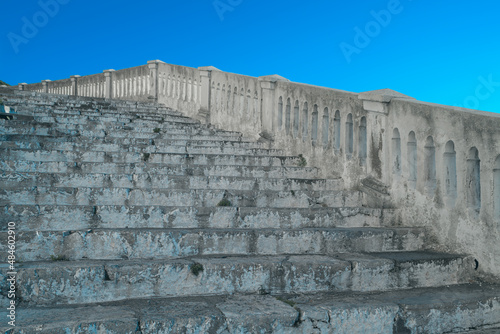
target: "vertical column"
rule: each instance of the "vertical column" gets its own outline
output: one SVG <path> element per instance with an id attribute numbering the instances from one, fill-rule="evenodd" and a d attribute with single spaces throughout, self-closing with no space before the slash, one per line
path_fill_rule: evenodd
<path id="1" fill-rule="evenodd" d="M 48 83 L 52 81 L 50 80 L 43 80 L 42 82 L 43 92 L 45 93 L 49 93 L 48 84 Z"/>
<path id="2" fill-rule="evenodd" d="M 276 82 L 270 81 L 265 79 L 265 77 L 260 77 L 259 79 L 261 84 L 262 96 L 261 116 L 262 126 L 262 131 L 265 136 L 273 137 L 273 127 L 275 111 L 275 103 L 276 99 L 275 96 L 276 86 Z M 274 127 L 278 126 L 275 123 Z"/>
<path id="3" fill-rule="evenodd" d="M 274 134 L 274 130 L 272 129 L 277 129 L 278 125 L 278 115 L 277 110 L 278 98 L 276 95 L 277 82 L 282 81 L 287 82 L 289 80 L 278 75 L 271 75 L 269 76 L 265 76 L 259 77 L 260 84 L 261 88 L 262 99 L 261 112 L 261 125 L 262 131 L 261 136 L 264 138 L 269 139 L 273 138 Z"/>
<path id="4" fill-rule="evenodd" d="M 70 77 L 71 79 L 71 90 L 70 95 L 77 96 L 78 96 L 78 78 L 80 78 L 80 76 L 78 75 L 74 75 Z"/>
<path id="5" fill-rule="evenodd" d="M 210 114 L 210 103 L 211 95 L 210 97 L 211 79 L 211 70 L 205 70 L 200 68 L 200 83 L 201 87 L 200 102 L 200 107 L 199 114 L 208 117 Z"/>
<path id="6" fill-rule="evenodd" d="M 212 66 L 205 67 L 199 67 L 200 79 L 201 92 L 200 93 L 200 109 L 198 112 L 198 118 L 207 123 L 211 122 L 210 121 L 210 116 L 211 108 L 210 110 L 212 96 L 211 95 L 212 75 L 212 71 L 221 71 L 216 68 Z"/>
<path id="7" fill-rule="evenodd" d="M 26 90 L 27 83 L 19 83 L 18 86 L 19 90 L 24 91 Z"/>
<path id="8" fill-rule="evenodd" d="M 112 99 L 113 97 L 113 93 L 112 95 L 113 90 L 112 83 L 112 75 L 115 70 L 114 69 L 110 69 L 108 70 L 104 70 L 105 79 L 104 96 L 107 99 Z"/>
<path id="9" fill-rule="evenodd" d="M 149 72 L 150 82 L 150 90 L 151 94 L 148 98 L 154 99 L 155 102 L 159 101 L 158 100 L 158 86 L 159 88 L 158 81 L 158 72 L 159 64 L 164 62 L 158 60 L 151 60 L 153 61 L 148 61 Z"/>
<path id="10" fill-rule="evenodd" d="M 390 184 L 393 179 L 391 156 L 390 148 L 392 144 L 392 131 L 388 126 L 389 122 L 388 116 L 389 112 L 389 105 L 393 97 L 400 97 L 397 92 L 392 93 L 385 90 L 373 91 L 360 93 L 357 98 L 363 102 L 363 108 L 367 113 L 367 139 L 369 143 L 367 146 L 367 158 L 368 156 L 367 172 L 386 184 Z M 389 132 L 391 135 L 387 135 Z"/>

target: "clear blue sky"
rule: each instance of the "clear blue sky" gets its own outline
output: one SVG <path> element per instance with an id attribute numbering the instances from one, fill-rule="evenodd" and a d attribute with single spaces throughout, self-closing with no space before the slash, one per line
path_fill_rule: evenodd
<path id="1" fill-rule="evenodd" d="M 280 74 L 290 80 L 357 92 L 386 88 L 390 88 L 424 101 L 477 108 L 500 113 L 500 1 L 377 0 L 370 1 L 212 0 L 155 1 L 77 0 L 24 0 L 20 1 L 1 1 L 2 18 L 0 40 L 0 79 L 12 84 L 67 78 L 71 75 L 85 75 L 99 73 L 106 69 L 120 69 L 145 64 L 148 60 L 159 59 L 169 63 L 195 67 L 211 65 L 223 70 L 253 76 Z"/>

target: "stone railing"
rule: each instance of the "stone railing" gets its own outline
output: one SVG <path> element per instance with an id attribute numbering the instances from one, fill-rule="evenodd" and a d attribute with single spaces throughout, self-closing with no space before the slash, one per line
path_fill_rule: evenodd
<path id="1" fill-rule="evenodd" d="M 391 90 L 355 93 L 291 82 L 277 75 L 265 76 L 257 78 L 224 72 L 212 67 L 193 68 L 167 64 L 156 60 L 142 66 L 118 71 L 108 70 L 101 74 L 84 77 L 75 76 L 62 81 L 45 81 L 34 85 L 20 84 L 20 89 L 53 93 L 129 100 L 158 102 L 219 128 L 241 132 L 246 136 L 285 150 L 289 154 L 301 154 L 306 158 L 308 165 L 320 167 L 325 177 L 339 175 L 343 177 L 347 187 L 371 188 L 376 196 L 384 197 L 384 189 L 389 190 L 391 202 L 382 202 L 398 209 L 401 224 L 411 226 L 426 226 L 433 230 L 439 241 L 455 250 L 470 253 L 477 257 L 480 270 L 500 276 L 500 117 L 494 114 L 421 102 Z"/>

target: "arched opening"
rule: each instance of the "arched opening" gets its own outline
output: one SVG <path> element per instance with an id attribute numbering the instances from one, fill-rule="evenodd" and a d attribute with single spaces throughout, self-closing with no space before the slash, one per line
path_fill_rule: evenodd
<path id="1" fill-rule="evenodd" d="M 299 131 L 299 102 L 297 99 L 295 102 L 293 120 L 293 137 L 296 138 L 298 137 Z"/>
<path id="2" fill-rule="evenodd" d="M 443 158 L 444 162 L 444 169 L 445 189 L 445 193 L 449 205 L 454 207 L 457 196 L 457 183 L 456 160 L 456 154 L 455 149 L 454 142 L 450 140 L 445 144 L 445 150 Z"/>
<path id="3" fill-rule="evenodd" d="M 278 108 L 278 130 L 280 130 L 282 129 L 283 121 L 283 99 L 280 95 L 279 99 Z M 235 93 L 236 91 L 237 87 L 236 89 L 235 87 Z"/>
<path id="4" fill-rule="evenodd" d="M 334 120 L 334 149 L 337 153 L 338 152 L 340 151 L 341 143 L 341 121 L 340 112 L 338 109 L 335 113 Z"/>
<path id="5" fill-rule="evenodd" d="M 312 145 L 315 146 L 316 146 L 318 135 L 318 106 L 315 104 L 313 108 L 312 119 L 311 133 Z"/>
<path id="6" fill-rule="evenodd" d="M 302 138 L 304 142 L 305 142 L 308 137 L 308 103 L 306 102 L 304 102 L 302 116 Z"/>
<path id="7" fill-rule="evenodd" d="M 493 180 L 494 192 L 494 196 L 493 200 L 494 208 L 494 216 L 496 220 L 500 220 L 500 155 L 496 158 L 493 172 L 494 182 Z"/>
<path id="8" fill-rule="evenodd" d="M 290 132 L 291 118 L 291 102 L 289 97 L 287 100 L 286 108 L 285 121 L 285 129 L 287 136 Z"/>
<path id="9" fill-rule="evenodd" d="M 472 147 L 468 152 L 467 163 L 467 173 L 466 178 L 467 200 L 469 208 L 470 208 L 479 213 L 481 205 L 481 196 L 480 173 L 480 164 L 479 153 L 476 147 Z"/>
<path id="10" fill-rule="evenodd" d="M 329 143 L 329 112 L 328 108 L 325 108 L 323 113 L 322 124 L 322 144 L 324 148 L 327 148 Z"/>
<path id="11" fill-rule="evenodd" d="M 366 163 L 367 153 L 367 130 L 366 117 L 363 117 L 360 119 L 358 139 L 359 140 L 358 144 L 359 148 L 358 152 L 358 156 L 360 163 L 363 167 Z"/>
<path id="12" fill-rule="evenodd" d="M 346 138 L 345 142 L 346 148 L 346 154 L 349 158 L 352 156 L 353 150 L 353 125 L 352 114 L 348 114 L 346 122 Z"/>
<path id="13" fill-rule="evenodd" d="M 401 174 L 401 142 L 400 133 L 397 127 L 393 129 L 392 142 L 392 171 L 395 176 L 399 177 Z"/>
<path id="14" fill-rule="evenodd" d="M 436 174 L 435 151 L 434 139 L 430 136 L 427 137 L 424 149 L 424 159 L 425 181 L 425 186 L 428 193 L 431 194 L 433 193 L 436 187 Z"/>
<path id="15" fill-rule="evenodd" d="M 409 175 L 408 176 L 409 186 L 414 189 L 416 188 L 417 176 L 417 142 L 415 134 L 412 130 L 409 134 L 407 146 L 407 157 L 408 171 Z"/>

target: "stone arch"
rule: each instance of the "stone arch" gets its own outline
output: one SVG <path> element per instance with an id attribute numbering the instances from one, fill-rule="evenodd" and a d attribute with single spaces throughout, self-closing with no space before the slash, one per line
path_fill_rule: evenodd
<path id="1" fill-rule="evenodd" d="M 227 112 L 231 114 L 234 114 L 234 111 L 232 107 L 231 106 L 232 87 L 231 85 L 230 85 L 228 85 L 226 93 L 227 93 L 226 101 L 227 105 Z"/>
<path id="2" fill-rule="evenodd" d="M 493 182 L 494 192 L 493 197 L 494 213 L 494 217 L 496 220 L 500 220 L 500 155 L 498 155 L 495 161 L 495 163 L 493 173 L 493 178 L 494 178 Z"/>
<path id="3" fill-rule="evenodd" d="M 415 132 L 411 131 L 408 136 L 407 149 L 407 159 L 408 171 L 409 175 L 408 176 L 409 184 L 412 188 L 416 188 L 417 176 L 417 142 Z"/>
<path id="4" fill-rule="evenodd" d="M 299 116 L 300 111 L 299 102 L 297 99 L 295 102 L 294 108 L 293 121 L 293 137 L 296 138 L 298 137 L 299 131 L 299 120 L 300 114 Z"/>
<path id="5" fill-rule="evenodd" d="M 245 114 L 247 118 L 245 118 L 251 120 L 253 111 L 252 100 L 252 94 L 250 89 L 247 90 L 246 99 Z"/>
<path id="6" fill-rule="evenodd" d="M 308 136 L 308 101 L 304 102 L 302 114 L 302 138 L 304 142 Z"/>
<path id="7" fill-rule="evenodd" d="M 454 142 L 450 140 L 446 143 L 445 147 L 445 151 L 443 155 L 444 167 L 445 193 L 450 205 L 454 206 L 457 196 L 457 181 L 456 158 L 456 154 Z"/>
<path id="8" fill-rule="evenodd" d="M 340 152 L 341 144 L 341 120 L 340 111 L 336 110 L 334 117 L 334 150 L 338 152 L 339 150 Z"/>
<path id="9" fill-rule="evenodd" d="M 322 144 L 324 148 L 327 148 L 329 143 L 329 111 L 328 107 L 325 107 L 324 110 L 322 120 Z"/>
<path id="10" fill-rule="evenodd" d="M 428 136 L 425 143 L 424 152 L 424 158 L 425 184 L 426 188 L 429 193 L 433 193 L 436 187 L 436 171 L 435 150 L 435 146 L 434 141 L 432 136 Z"/>
<path id="11" fill-rule="evenodd" d="M 392 142 L 392 171 L 394 175 L 399 177 L 401 174 L 401 140 L 400 133 L 397 127 L 393 129 Z"/>
<path id="12" fill-rule="evenodd" d="M 366 117 L 362 116 L 364 117 L 361 117 L 358 129 L 358 157 L 361 165 L 365 165 L 366 164 L 367 152 L 367 124 Z"/>
<path id="13" fill-rule="evenodd" d="M 289 97 L 287 100 L 286 108 L 285 121 L 285 129 L 287 136 L 290 132 L 291 118 L 291 101 Z"/>
<path id="14" fill-rule="evenodd" d="M 278 108 L 278 130 L 280 130 L 282 129 L 283 121 L 283 99 L 280 95 L 279 99 Z"/>
<path id="15" fill-rule="evenodd" d="M 315 146 L 316 146 L 316 144 L 318 136 L 318 106 L 316 103 L 313 108 L 312 118 L 311 133 L 312 145 Z"/>
<path id="16" fill-rule="evenodd" d="M 243 117 L 246 117 L 245 112 L 246 105 L 245 100 L 245 92 L 244 88 L 241 88 L 240 90 L 239 103 L 239 114 L 242 118 L 243 120 Z"/>
<path id="17" fill-rule="evenodd" d="M 346 148 L 346 155 L 351 158 L 353 151 L 353 120 L 352 115 L 350 112 L 347 116 L 346 123 L 346 137 L 345 142 Z"/>
<path id="18" fill-rule="evenodd" d="M 480 173 L 480 164 L 479 153 L 476 147 L 472 147 L 469 151 L 467 157 L 467 166 L 466 185 L 467 199 L 468 207 L 478 212 L 480 211 L 481 203 L 481 196 Z"/>

